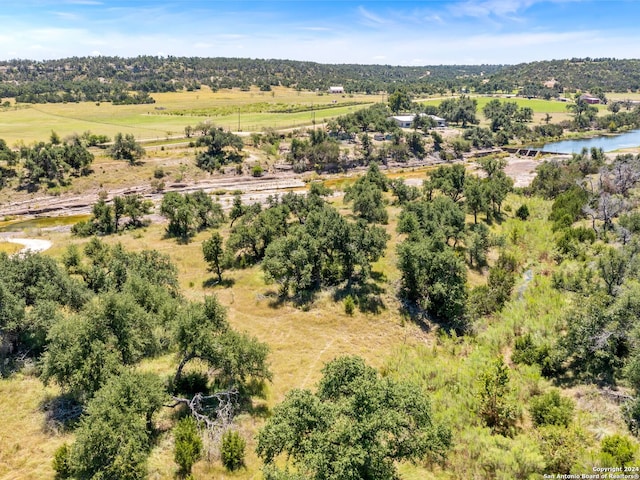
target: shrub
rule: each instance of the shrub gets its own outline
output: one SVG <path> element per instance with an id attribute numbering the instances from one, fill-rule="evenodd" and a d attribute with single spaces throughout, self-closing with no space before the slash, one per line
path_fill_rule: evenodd
<path id="1" fill-rule="evenodd" d="M 601 450 L 600 459 L 603 467 L 622 467 L 627 466 L 633 463 L 637 449 L 637 447 L 628 437 L 616 434 L 615 435 L 604 437 L 601 443 Z"/>
<path id="2" fill-rule="evenodd" d="M 201 438 L 198 433 L 196 422 L 192 417 L 187 417 L 180 420 L 176 426 L 174 432 L 175 443 L 174 450 L 174 460 L 179 465 L 181 473 L 188 474 L 191 472 L 192 467 L 201 457 L 203 447 Z"/>
<path id="3" fill-rule="evenodd" d="M 530 333 L 526 335 L 516 338 L 514 351 L 512 357 L 513 363 L 520 364 L 531 365 L 536 364 L 540 366 L 542 375 L 548 378 L 559 375 L 563 370 L 562 364 L 563 358 L 562 354 L 557 348 L 553 348 L 547 343 L 536 344 L 533 339 Z"/>
<path id="4" fill-rule="evenodd" d="M 480 415 L 485 424 L 491 429 L 492 433 L 509 437 L 514 435 L 519 415 L 518 407 L 513 398 L 509 381 L 509 367 L 505 364 L 503 359 L 500 357 L 482 373 L 481 379 L 480 400 Z"/>
<path id="5" fill-rule="evenodd" d="M 550 425 L 539 428 L 536 433 L 539 448 L 545 460 L 545 472 L 551 474 L 570 474 L 584 448 L 586 439 L 583 432 L 574 428 L 567 428 L 559 426 Z"/>
<path id="6" fill-rule="evenodd" d="M 227 430 L 222 437 L 221 459 L 225 468 L 230 471 L 234 471 L 244 466 L 245 448 L 246 444 L 245 440 L 241 437 L 237 431 L 233 430 Z"/>
<path id="7" fill-rule="evenodd" d="M 355 310 L 355 302 L 352 296 L 351 295 L 347 295 L 344 300 L 344 304 L 345 312 L 346 314 L 352 316 Z"/>
<path id="8" fill-rule="evenodd" d="M 537 427 L 548 425 L 562 426 L 567 427 L 572 421 L 574 406 L 572 400 L 561 396 L 558 390 L 555 389 L 545 394 L 532 399 L 530 409 L 533 423 Z"/>
<path id="9" fill-rule="evenodd" d="M 517 209 L 515 213 L 516 217 L 524 221 L 527 220 L 530 214 L 527 204 L 523 204 Z"/>
<path id="10" fill-rule="evenodd" d="M 70 450 L 67 443 L 64 443 L 54 452 L 53 467 L 56 472 L 55 478 L 60 479 L 65 479 L 71 477 L 72 473 L 72 468 L 70 458 Z"/>
<path id="11" fill-rule="evenodd" d="M 480 285 L 470 290 L 467 303 L 467 307 L 470 317 L 475 319 L 492 313 L 499 309 L 498 308 L 495 297 L 490 289 L 487 285 Z"/>
<path id="12" fill-rule="evenodd" d="M 255 177 L 259 177 L 263 176 L 264 172 L 264 171 L 261 165 L 255 165 L 252 169 L 252 176 Z"/>
<path id="13" fill-rule="evenodd" d="M 162 167 L 156 167 L 154 170 L 153 174 L 154 178 L 159 179 L 163 178 L 165 175 L 165 173 Z"/>
<path id="14" fill-rule="evenodd" d="M 153 193 L 157 193 L 162 192 L 165 188 L 165 183 L 163 180 L 157 179 L 153 179 L 150 183 L 152 190 Z"/>
<path id="15" fill-rule="evenodd" d="M 538 351 L 537 347 L 534 343 L 532 335 L 528 332 L 527 334 L 516 338 L 514 351 L 512 355 L 512 361 L 517 364 L 533 365 L 533 364 L 537 363 L 538 357 Z"/>
<path id="16" fill-rule="evenodd" d="M 95 224 L 90 221 L 81 221 L 74 224 L 71 228 L 71 233 L 76 236 L 83 237 L 87 237 L 95 234 Z"/>

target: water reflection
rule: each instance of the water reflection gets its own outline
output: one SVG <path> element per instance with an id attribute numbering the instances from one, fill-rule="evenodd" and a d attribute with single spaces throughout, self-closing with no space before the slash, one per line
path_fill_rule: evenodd
<path id="1" fill-rule="evenodd" d="M 586 139 L 566 140 L 545 144 L 541 150 L 560 153 L 580 153 L 583 148 L 591 149 L 592 148 L 602 148 L 605 152 L 609 152 L 620 149 L 640 147 L 640 130 L 634 130 L 619 135 L 611 136 L 602 136 Z"/>

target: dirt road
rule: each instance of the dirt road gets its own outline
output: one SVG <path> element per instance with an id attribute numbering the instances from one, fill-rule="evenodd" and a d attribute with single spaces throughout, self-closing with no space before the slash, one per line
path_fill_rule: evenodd
<path id="1" fill-rule="evenodd" d="M 207 192 L 240 192 L 243 203 L 264 203 L 268 197 L 305 187 L 304 177 L 310 173 L 300 174 L 288 171 L 258 177 L 230 175 L 222 175 L 204 180 L 188 183 L 169 183 L 162 192 L 154 192 L 148 184 L 108 191 L 108 200 L 117 195 L 138 193 L 158 206 L 161 201 L 163 194 L 170 191 L 185 193 L 200 190 Z M 0 218 L 15 216 L 59 216 L 89 214 L 93 206 L 99 199 L 97 192 L 78 195 L 40 196 L 0 205 Z M 538 162 L 532 159 L 511 156 L 505 172 L 514 179 L 515 186 L 527 186 L 535 176 L 533 172 Z M 438 158 L 434 157 L 408 164 L 399 164 L 390 168 L 407 168 L 434 165 L 444 163 Z M 219 197 L 224 209 L 230 208 L 233 200 L 232 195 L 227 194 Z M 365 169 L 365 167 L 359 167 L 356 171 Z"/>
<path id="2" fill-rule="evenodd" d="M 304 188 L 305 184 L 299 175 L 285 173 L 257 178 L 246 176 L 224 176 L 191 183 L 171 183 L 161 192 L 154 192 L 149 185 L 143 185 L 109 191 L 108 198 L 118 195 L 137 193 L 157 204 L 161 201 L 163 194 L 169 191 L 184 193 L 200 190 L 207 192 L 224 191 L 231 192 L 240 191 L 244 202 L 252 203 L 284 191 L 299 188 Z M 97 193 L 88 193 L 83 195 L 41 196 L 14 202 L 0 206 L 0 217 L 12 216 L 39 215 L 55 216 L 85 214 L 90 213 L 92 206 L 99 198 Z M 225 201 L 231 202 L 232 198 L 228 196 L 222 200 L 224 205 Z"/>

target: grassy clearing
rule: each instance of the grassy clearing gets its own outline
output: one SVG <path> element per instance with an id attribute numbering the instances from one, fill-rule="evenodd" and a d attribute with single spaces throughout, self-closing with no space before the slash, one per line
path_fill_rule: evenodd
<path id="1" fill-rule="evenodd" d="M 87 130 L 112 137 L 119 132 L 133 134 L 138 140 L 167 138 L 173 135 L 182 135 L 186 126 L 208 121 L 229 130 L 261 131 L 267 127 L 282 129 L 312 125 L 313 121 L 322 122 L 330 118 L 348 113 L 378 101 L 377 97 L 364 95 L 346 96 L 319 95 L 312 92 L 300 92 L 285 88 L 274 88 L 273 92 L 259 92 L 256 88 L 246 92 L 238 90 L 221 90 L 213 93 L 207 86 L 198 91 L 162 93 L 154 94 L 155 104 L 136 105 L 116 105 L 90 102 L 59 104 L 33 104 L 0 110 L 0 136 L 11 145 L 19 141 L 29 143 L 48 139 L 53 129 L 63 138 L 75 132 L 81 133 Z M 290 105 L 307 106 L 311 110 L 295 113 L 277 113 L 255 112 L 257 104 L 277 105 Z M 323 109 L 311 111 L 314 105 Z M 357 104 L 344 107 L 341 103 Z"/>
<path id="2" fill-rule="evenodd" d="M 178 244 L 174 239 L 164 239 L 164 225 L 155 224 L 141 231 L 124 233 L 103 239 L 109 243 L 121 243 L 129 250 L 155 249 L 169 255 L 178 267 L 180 285 L 186 297 L 193 300 L 201 300 L 206 295 L 215 294 L 228 309 L 229 319 L 234 328 L 248 333 L 269 344 L 271 349 L 270 362 L 275 379 L 267 386 L 265 399 L 257 401 L 270 409 L 284 398 L 285 394 L 292 388 L 315 388 L 324 364 L 339 355 L 350 354 L 360 355 L 375 367 L 381 368 L 386 358 L 380 352 L 392 352 L 403 344 L 411 345 L 424 341 L 421 330 L 412 324 L 405 324 L 397 314 L 398 308 L 394 287 L 398 275 L 395 265 L 395 239 L 389 245 L 389 253 L 374 266 L 374 271 L 383 272 L 387 281 L 381 284 L 384 307 L 378 315 L 361 313 L 357 309 L 353 316 L 346 315 L 342 302 L 335 302 L 331 291 L 321 292 L 308 310 L 301 310 L 287 303 L 278 306 L 276 287 L 265 284 L 261 270 L 257 267 L 224 273 L 233 286 L 206 288 L 204 283 L 213 277 L 202 258 L 201 244 L 211 233 L 203 231 L 187 244 Z M 243 415 L 238 420 L 241 431 L 247 439 L 247 469 L 234 474 L 225 473 L 219 463 L 200 462 L 194 469 L 196 478 L 227 478 L 248 479 L 259 478 L 260 463 L 254 453 L 255 444 L 253 438 L 265 418 Z M 175 472 L 171 434 L 162 434 L 150 458 L 150 478 L 173 478 Z M 168 355 L 144 363 L 141 368 L 164 375 L 175 368 L 175 357 Z M 89 240 L 72 238 L 63 233 L 53 233 L 54 247 L 48 252 L 55 256 L 61 255 L 69 242 L 80 245 Z M 166 411 L 161 414 L 161 423 L 170 422 L 170 412 Z M 388 232 L 395 238 L 395 225 L 388 225 Z M 343 207 L 340 198 L 335 198 L 336 206 Z"/>
<path id="3" fill-rule="evenodd" d="M 38 379 L 28 375 L 16 374 L 10 378 L 0 380 L 0 398 L 7 399 L 11 406 L 0 410 L 0 424 L 2 428 L 0 432 L 0 480 L 28 480 L 49 479 L 54 477 L 52 462 L 54 452 L 61 444 L 70 439 L 69 435 L 50 431 L 45 425 L 45 415 L 41 408 L 47 398 L 56 394 L 57 390 L 52 387 L 44 387 Z"/>
<path id="4" fill-rule="evenodd" d="M 518 104 L 518 107 L 528 107 L 533 109 L 537 113 L 562 113 L 567 111 L 566 109 L 567 103 L 555 100 L 529 99 L 517 97 L 505 98 L 501 97 L 481 96 L 472 96 L 477 102 L 477 110 L 481 113 L 485 106 L 491 101 L 497 99 L 503 102 L 514 102 Z M 422 102 L 427 105 L 439 105 L 442 101 L 442 99 L 434 99 Z"/>
<path id="5" fill-rule="evenodd" d="M 9 255 L 11 255 L 17 252 L 23 248 L 23 246 L 18 244 L 12 243 L 5 241 L 0 240 L 0 253 L 5 253 Z"/>

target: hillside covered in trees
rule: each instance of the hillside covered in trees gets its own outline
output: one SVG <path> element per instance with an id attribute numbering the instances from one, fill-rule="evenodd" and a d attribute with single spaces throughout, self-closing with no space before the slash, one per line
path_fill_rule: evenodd
<path id="1" fill-rule="evenodd" d="M 326 91 L 330 85 L 342 85 L 347 93 L 354 92 L 372 93 L 391 92 L 402 86 L 416 93 L 431 94 L 452 91 L 474 91 L 479 93 L 516 92 L 530 96 L 556 95 L 564 89 L 588 91 L 595 88 L 617 92 L 636 91 L 640 86 L 639 60 L 573 59 L 525 63 L 513 66 L 501 65 L 454 65 L 408 66 L 333 64 L 286 60 L 264 59 L 141 56 L 133 58 L 107 57 L 99 56 L 40 61 L 16 59 L 0 62 L 0 97 L 31 103 L 87 101 L 111 101 L 115 103 L 153 103 L 149 94 L 187 89 L 197 89 L 204 84 L 215 90 L 222 88 L 249 88 L 254 85 L 268 91 L 275 85 L 300 89 Z M 555 85 L 544 87 L 551 80 L 557 81 Z"/>
<path id="2" fill-rule="evenodd" d="M 406 67 L 379 65 L 334 65 L 297 61 L 230 58 L 166 57 L 141 56 L 134 58 L 104 57 L 71 58 L 45 61 L 13 60 L 0 63 L 0 97 L 15 97 L 24 102 L 63 101 L 118 101 L 143 103 L 148 93 L 192 89 L 207 85 L 214 89 L 225 88 L 248 88 L 253 85 L 268 90 L 272 86 L 283 86 L 309 90 L 327 90 L 330 85 L 343 85 L 347 91 L 376 93 L 394 89 L 394 85 L 432 86 L 430 88 L 451 88 L 461 84 L 462 79 L 473 79 L 494 73 L 501 67 L 496 65 Z M 140 98 L 126 97 L 128 89 L 139 93 Z"/>

